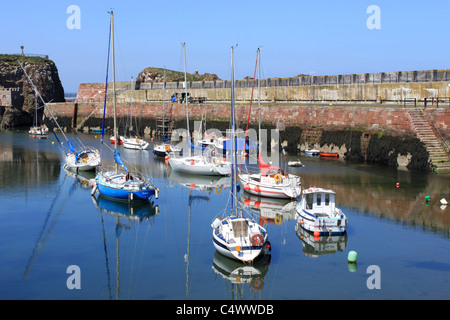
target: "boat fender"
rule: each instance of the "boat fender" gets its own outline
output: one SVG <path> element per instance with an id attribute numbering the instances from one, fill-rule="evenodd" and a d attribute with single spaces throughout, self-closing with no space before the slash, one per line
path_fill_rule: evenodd
<path id="1" fill-rule="evenodd" d="M 263 239 L 262 234 L 258 233 L 251 235 L 251 242 L 253 246 L 258 246 L 262 245 Z"/>
<path id="2" fill-rule="evenodd" d="M 274 177 L 276 183 L 278 184 L 282 182 L 282 180 L 283 180 L 281 175 L 280 174 L 276 174 Z"/>
<path id="3" fill-rule="evenodd" d="M 213 221 L 212 226 L 214 229 L 218 228 L 221 224 L 222 223 L 220 218 L 217 218 Z"/>
<path id="4" fill-rule="evenodd" d="M 97 190 L 97 186 L 96 182 L 93 182 L 92 185 L 91 195 L 94 195 Z"/>
<path id="5" fill-rule="evenodd" d="M 259 291 L 263 289 L 264 283 L 262 279 L 254 279 L 256 278 L 252 279 L 250 285 L 253 290 L 258 291 Z"/>
<path id="6" fill-rule="evenodd" d="M 275 216 L 275 223 L 276 225 L 280 225 L 282 222 L 282 216 L 278 214 Z"/>
<path id="7" fill-rule="evenodd" d="M 159 189 L 157 188 L 155 188 L 155 199 L 158 199 L 159 197 Z"/>

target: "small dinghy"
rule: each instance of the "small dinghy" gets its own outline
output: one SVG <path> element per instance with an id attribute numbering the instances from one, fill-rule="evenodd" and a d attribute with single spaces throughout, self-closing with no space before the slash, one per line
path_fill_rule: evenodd
<path id="1" fill-rule="evenodd" d="M 340 155 L 336 152 L 332 153 L 333 152 L 320 152 L 320 157 L 334 158 L 338 158 L 339 156 Z"/>
<path id="2" fill-rule="evenodd" d="M 304 166 L 301 162 L 300 160 L 292 160 L 294 161 L 289 161 L 288 164 L 288 166 L 295 167 L 304 167 Z"/>
<path id="3" fill-rule="evenodd" d="M 305 153 L 305 155 L 311 156 L 318 155 L 320 154 L 320 150 L 310 149 L 304 151 Z"/>

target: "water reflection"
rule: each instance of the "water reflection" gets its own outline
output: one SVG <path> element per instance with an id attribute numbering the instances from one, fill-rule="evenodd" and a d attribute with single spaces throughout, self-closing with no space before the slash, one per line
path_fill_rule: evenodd
<path id="1" fill-rule="evenodd" d="M 270 223 L 280 225 L 283 221 L 296 220 L 296 207 L 298 204 L 298 202 L 287 199 L 269 198 L 264 197 L 260 197 L 246 193 L 247 192 L 242 192 L 238 201 L 246 207 L 248 207 L 253 211 L 259 213 L 260 219 L 259 224 L 263 226 L 266 223 Z"/>
<path id="2" fill-rule="evenodd" d="M 104 197 L 100 195 L 96 196 L 98 197 L 93 196 L 91 197 L 94 204 L 97 209 L 112 216 L 120 217 L 141 222 L 145 220 L 149 221 L 150 219 L 159 214 L 159 206 L 149 201 L 136 201 L 132 202 L 122 201 L 115 201 Z"/>
<path id="3" fill-rule="evenodd" d="M 302 245 L 302 252 L 309 257 L 316 258 L 322 255 L 335 254 L 335 253 L 344 251 L 347 245 L 348 239 L 347 233 L 340 235 L 332 235 L 314 236 L 313 233 L 309 232 L 302 227 L 299 223 L 296 223 L 295 230 L 297 235 L 301 241 Z"/>
<path id="4" fill-rule="evenodd" d="M 216 251 L 213 257 L 213 264 L 212 268 L 216 274 L 221 275 L 226 281 L 226 287 L 230 294 L 230 299 L 237 300 L 249 298 L 245 296 L 246 291 L 244 286 L 249 286 L 253 298 L 261 298 L 262 291 L 264 287 L 264 279 L 269 269 L 271 255 L 264 255 L 255 260 L 252 265 L 243 265 L 242 262 L 226 257 Z"/>
<path id="5" fill-rule="evenodd" d="M 450 194 L 449 176 L 428 174 L 395 170 L 379 166 L 359 165 L 350 165 L 343 161 L 329 161 L 308 157 L 302 157 L 301 160 L 305 165 L 301 172 L 296 168 L 286 168 L 289 173 L 301 175 L 303 189 L 312 186 L 327 188 L 336 191 L 336 201 L 340 207 L 350 208 L 367 215 L 376 216 L 382 219 L 388 219 L 408 225 L 417 226 L 435 232 L 440 232 L 450 236 L 450 215 L 446 214 L 447 208 L 441 208 L 440 199 L 444 198 L 448 199 Z M 427 204 L 426 197 L 430 196 L 431 200 Z"/>
<path id="6" fill-rule="evenodd" d="M 91 196 L 93 203 L 100 213 L 103 239 L 107 280 L 108 294 L 110 301 L 113 297 L 119 301 L 121 292 L 120 261 L 121 263 L 120 255 L 120 241 L 122 233 L 129 231 L 137 235 L 138 229 L 135 223 L 147 223 L 151 225 L 155 222 L 155 217 L 159 214 L 159 210 L 158 206 L 153 206 L 153 203 L 148 200 L 139 202 L 125 202 L 110 200 L 99 195 L 99 197 Z M 115 246 L 109 246 L 109 250 L 115 252 L 115 272 L 116 276 L 115 279 L 116 285 L 115 292 L 112 288 L 113 282 L 111 275 L 112 274 L 108 251 L 107 231 L 105 228 L 105 223 L 104 214 L 115 217 Z M 134 272 L 131 270 L 125 273 L 129 276 Z M 125 269 L 132 268 L 132 266 L 126 265 Z M 134 240 L 137 244 L 138 240 L 136 237 Z"/>
<path id="7" fill-rule="evenodd" d="M 20 146 L 0 144 L 0 188 L 11 188 L 20 189 L 25 188 L 25 191 L 31 187 L 43 185 L 56 182 L 58 178 L 61 168 L 60 158 L 57 154 L 41 151 L 39 147 L 42 142 L 38 141 L 34 149 L 20 147 Z"/>
<path id="8" fill-rule="evenodd" d="M 227 176 L 226 177 L 214 176 L 210 176 L 192 175 L 185 173 L 174 171 L 170 171 L 168 178 L 169 181 L 180 185 L 198 190 L 210 191 L 213 190 L 217 194 L 219 194 L 225 189 L 231 185 L 231 177 Z"/>

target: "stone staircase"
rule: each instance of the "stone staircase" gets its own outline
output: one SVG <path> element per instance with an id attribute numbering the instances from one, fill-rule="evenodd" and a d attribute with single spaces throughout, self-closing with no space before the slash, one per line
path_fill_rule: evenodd
<path id="1" fill-rule="evenodd" d="M 410 109 L 408 110 L 412 123 L 417 135 L 417 138 L 424 143 L 429 154 L 432 166 L 434 173 L 450 173 L 450 158 L 448 152 L 445 148 L 445 144 L 431 123 L 420 108 L 416 108 L 414 109 Z"/>
<path id="2" fill-rule="evenodd" d="M 99 108 L 103 108 L 103 104 L 102 106 L 101 104 L 97 106 L 76 126 L 76 131 L 80 131 L 84 126 L 84 125 L 89 118 L 94 114 L 98 112 L 100 112 Z"/>

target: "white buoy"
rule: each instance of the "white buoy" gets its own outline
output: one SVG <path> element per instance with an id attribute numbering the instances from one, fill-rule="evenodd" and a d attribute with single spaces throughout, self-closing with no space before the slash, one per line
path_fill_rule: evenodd
<path id="1" fill-rule="evenodd" d="M 443 205 L 447 205 L 448 203 L 446 199 L 444 198 L 443 197 L 440 201 L 441 204 Z"/>

